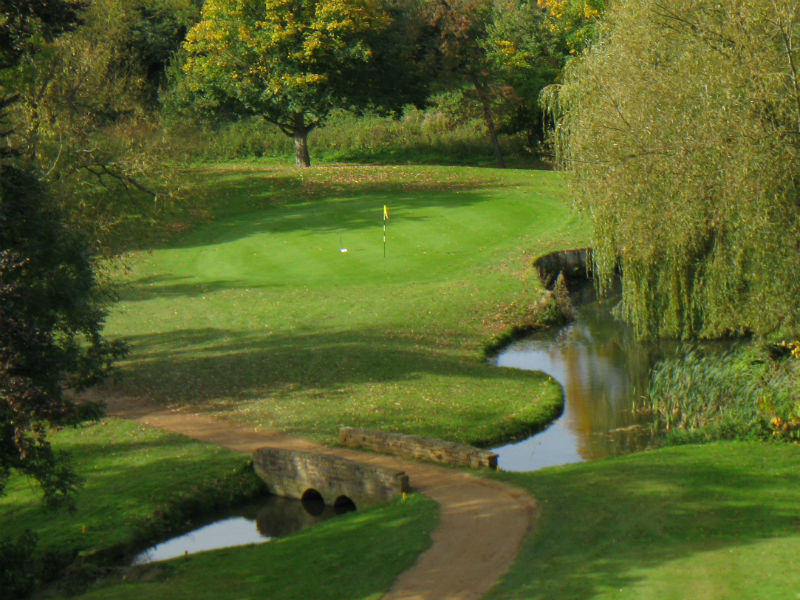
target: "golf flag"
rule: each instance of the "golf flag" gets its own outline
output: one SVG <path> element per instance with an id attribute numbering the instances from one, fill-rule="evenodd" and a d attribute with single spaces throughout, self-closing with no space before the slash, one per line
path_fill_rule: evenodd
<path id="1" fill-rule="evenodd" d="M 386 256 L 386 222 L 389 218 L 388 206 L 384 204 L 383 209 L 383 253 L 384 259 Z"/>

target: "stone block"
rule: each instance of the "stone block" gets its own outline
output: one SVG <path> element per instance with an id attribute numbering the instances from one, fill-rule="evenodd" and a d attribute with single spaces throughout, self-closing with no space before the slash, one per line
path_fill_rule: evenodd
<path id="1" fill-rule="evenodd" d="M 366 448 L 377 452 L 457 466 L 497 469 L 497 453 L 480 449 L 472 446 L 430 438 L 420 436 L 346 427 L 341 427 L 339 433 L 339 440 L 343 445 L 355 448 Z"/>

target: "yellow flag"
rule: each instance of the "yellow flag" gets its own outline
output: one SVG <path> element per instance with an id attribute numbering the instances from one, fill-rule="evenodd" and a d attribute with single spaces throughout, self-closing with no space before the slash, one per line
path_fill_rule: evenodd
<path id="1" fill-rule="evenodd" d="M 384 220 L 388 220 L 389 219 L 389 215 L 388 206 L 386 205 L 384 205 L 383 210 L 383 216 Z"/>

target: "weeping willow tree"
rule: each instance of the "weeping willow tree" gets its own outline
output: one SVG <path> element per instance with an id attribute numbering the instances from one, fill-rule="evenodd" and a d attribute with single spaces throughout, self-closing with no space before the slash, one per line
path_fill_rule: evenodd
<path id="1" fill-rule="evenodd" d="M 633 325 L 640 337 L 709 337 L 748 332 L 765 334 L 778 328 L 800 326 L 800 38 L 800 4 L 793 0 L 622 0 L 612 5 L 595 44 L 567 66 L 562 86 L 552 90 L 546 102 L 558 117 L 555 136 L 558 157 L 569 178 L 577 205 L 591 217 L 595 228 L 594 269 L 600 288 L 607 288 L 618 269 L 621 273 L 623 295 L 618 311 Z"/>

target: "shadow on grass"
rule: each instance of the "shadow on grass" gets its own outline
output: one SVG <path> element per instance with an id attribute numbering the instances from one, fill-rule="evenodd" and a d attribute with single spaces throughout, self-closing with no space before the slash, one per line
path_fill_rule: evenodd
<path id="1" fill-rule="evenodd" d="M 276 286 L 255 285 L 251 282 L 232 280 L 207 281 L 199 282 L 190 277 L 168 276 L 153 276 L 138 279 L 132 282 L 119 285 L 115 291 L 120 301 L 142 301 L 158 299 L 169 299 L 197 297 L 212 293 L 238 289 L 252 289 Z"/>
<path id="2" fill-rule="evenodd" d="M 409 381 L 421 374 L 428 373 L 445 377 L 470 378 L 488 381 L 511 377 L 530 378 L 531 374 L 458 358 L 433 347 L 420 345 L 413 336 L 394 333 L 390 336 L 378 329 L 257 335 L 221 329 L 207 328 L 129 337 L 125 339 L 134 347 L 133 357 L 123 369 L 133 387 L 146 386 L 150 392 L 169 396 L 170 400 L 181 402 L 201 402 L 252 391 L 313 390 L 321 393 L 337 390 L 345 385 L 375 382 Z M 459 347 L 459 341 L 447 340 L 445 347 Z"/>
<path id="3" fill-rule="evenodd" d="M 383 206 L 388 203 L 393 211 L 404 213 L 403 219 L 416 219 L 413 213 L 418 208 L 463 206 L 485 201 L 491 197 L 483 189 L 490 185 L 494 190 L 505 185 L 500 181 L 470 181 L 463 178 L 448 180 L 444 173 L 422 172 L 419 177 L 408 175 L 399 180 L 384 168 L 323 167 L 306 175 L 299 171 L 285 176 L 286 169 L 257 171 L 214 169 L 203 169 L 199 171 L 204 181 L 203 193 L 210 198 L 211 210 L 218 219 L 209 227 L 200 227 L 181 235 L 172 237 L 166 245 L 171 248 L 188 248 L 228 242 L 256 234 L 298 231 L 330 232 L 380 226 Z"/>
<path id="4" fill-rule="evenodd" d="M 795 482 L 800 460 L 796 448 L 748 444 L 719 444 L 702 447 L 686 447 L 631 456 L 623 459 L 507 477 L 536 495 L 543 510 L 536 533 L 528 541 L 514 568 L 490 598 L 561 599 L 581 599 L 623 590 L 633 598 L 631 587 L 643 582 L 642 572 L 679 559 L 705 560 L 700 553 L 749 545 L 772 537 L 796 536 L 800 519 L 797 509 L 800 492 Z M 770 558 L 753 568 L 769 570 Z M 721 582 L 731 574 L 717 573 Z M 709 563 L 709 572 L 714 570 L 715 563 Z"/>

